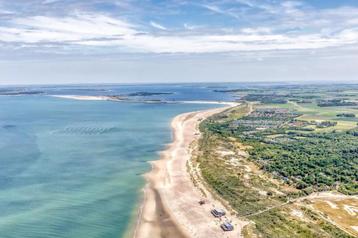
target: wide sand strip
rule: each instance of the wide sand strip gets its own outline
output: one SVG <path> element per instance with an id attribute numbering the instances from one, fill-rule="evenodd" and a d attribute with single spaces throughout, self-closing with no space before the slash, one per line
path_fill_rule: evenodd
<path id="1" fill-rule="evenodd" d="M 201 237 L 205 238 L 224 237 L 240 237 L 241 227 L 246 224 L 231 215 L 221 219 L 215 218 L 210 214 L 210 210 L 216 207 L 223 208 L 222 204 L 211 196 L 208 196 L 204 205 L 198 203 L 202 198 L 202 194 L 197 187 L 195 187 L 187 170 L 187 161 L 191 159 L 190 146 L 194 140 L 198 140 L 200 136 L 198 126 L 201 120 L 227 109 L 228 107 L 221 108 L 182 114 L 174 118 L 171 125 L 173 130 L 174 140 L 161 155 L 161 159 L 157 161 L 152 162 L 152 171 L 146 174 L 147 184 L 144 190 L 144 197 L 142 206 L 140 210 L 138 223 L 135 232 L 134 237 L 139 238 L 147 238 L 166 237 L 170 238 L 185 237 Z M 230 220 L 235 226 L 235 230 L 231 232 L 223 232 L 219 225 L 225 220 Z"/>

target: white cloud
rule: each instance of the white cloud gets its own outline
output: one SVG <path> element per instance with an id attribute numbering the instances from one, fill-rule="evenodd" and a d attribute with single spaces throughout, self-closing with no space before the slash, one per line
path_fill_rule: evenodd
<path id="1" fill-rule="evenodd" d="M 358 27 L 357 18 L 358 20 L 358 8 L 351 6 L 344 6 L 333 8 L 314 8 L 306 2 L 300 1 L 282 1 L 278 4 L 277 1 L 261 0 L 235 0 L 236 3 L 240 3 L 242 5 L 233 5 L 231 1 L 217 1 L 211 4 L 202 4 L 201 6 L 211 12 L 233 18 L 237 20 L 239 25 L 244 25 L 243 28 L 270 28 L 274 31 L 280 31 L 287 32 L 291 31 L 314 32 L 320 32 L 323 28 L 328 29 L 332 29 L 332 31 L 340 31 L 353 26 Z"/>
<path id="2" fill-rule="evenodd" d="M 150 25 L 155 28 L 158 29 L 163 30 L 167 30 L 167 28 L 158 23 L 154 22 L 155 21 L 150 21 Z"/>
<path id="3" fill-rule="evenodd" d="M 112 79 L 117 83 L 120 76 L 125 83 L 143 77 L 143 81 L 150 79 L 163 80 L 171 79 L 181 81 L 184 77 L 187 81 L 224 79 L 229 81 L 248 80 L 289 80 L 335 79 L 356 80 L 357 70 L 356 64 L 358 55 L 358 7 L 349 6 L 337 1 L 341 7 L 318 7 L 310 6 L 310 1 L 260 0 L 201 0 L 193 1 L 183 0 L 163 1 L 154 5 L 152 1 L 130 0 L 89 0 L 85 1 L 37 0 L 0 0 L 0 63 L 2 78 L 12 80 L 19 75 L 27 82 L 33 82 L 39 78 L 48 83 L 49 74 L 54 81 L 64 82 L 68 76 L 67 82 L 81 82 L 79 75 L 85 75 L 94 80 Z M 17 70 L 22 61 L 27 63 L 28 70 Z M 77 64 L 73 62 L 91 60 L 91 64 Z M 46 63 L 51 63 L 51 67 L 43 67 Z M 61 66 L 62 59 L 67 62 Z M 14 67 L 9 67 L 9 60 Z M 304 69 L 311 69 L 308 73 Z"/>
<path id="4" fill-rule="evenodd" d="M 50 4 L 55 3 L 60 1 L 62 0 L 45 0 L 41 3 L 44 4 Z"/>
<path id="5" fill-rule="evenodd" d="M 22 45 L 31 44 L 40 47 L 43 45 L 83 45 L 96 47 L 105 46 L 123 49 L 133 52 L 172 53 L 205 53 L 238 52 L 282 50 L 319 49 L 329 47 L 335 47 L 346 46 L 352 44 L 358 44 L 358 28 L 350 28 L 328 34 L 314 33 L 297 34 L 293 35 L 273 33 L 270 28 L 245 28 L 239 33 L 232 32 L 224 34 L 199 34 L 194 32 L 190 34 L 186 34 L 174 33 L 162 35 L 151 33 L 143 33 L 140 26 L 133 25 L 123 20 L 99 14 L 89 14 L 79 13 L 65 17 L 51 17 L 39 16 L 16 19 L 11 20 L 11 27 L 0 27 L 0 42 L 17 43 Z M 152 26 L 162 30 L 166 28 L 154 22 L 150 22 Z"/>
<path id="6" fill-rule="evenodd" d="M 240 31 L 243 33 L 250 34 L 254 34 L 263 33 L 267 34 L 272 32 L 272 29 L 267 27 L 259 27 L 257 28 L 244 28 Z"/>
<path id="7" fill-rule="evenodd" d="M 110 39 L 114 37 L 118 38 L 123 35 L 135 34 L 137 31 L 133 30 L 131 25 L 123 21 L 105 16 L 101 15 L 85 14 L 78 14 L 76 15 L 62 18 L 39 16 L 25 18 L 15 19 L 12 21 L 13 25 L 12 27 L 0 27 L 0 40 L 6 42 L 38 43 L 44 42 L 51 43 L 67 43 L 93 39 Z"/>
<path id="8" fill-rule="evenodd" d="M 246 5 L 250 7 L 254 7 L 258 6 L 258 4 L 253 2 L 254 1 L 246 0 L 237 0 L 235 1 L 241 4 Z"/>
<path id="9" fill-rule="evenodd" d="M 211 11 L 212 12 L 219 14 L 225 15 L 238 19 L 241 17 L 239 15 L 231 11 L 225 10 L 226 9 L 221 9 L 221 8 L 215 5 L 203 5 L 201 6 Z"/>
<path id="10" fill-rule="evenodd" d="M 1 0 L 0 1 L 0 16 L 3 15 L 11 15 L 15 13 L 12 11 L 7 10 L 9 9 L 4 9 L 2 5 Z"/>
<path id="11" fill-rule="evenodd" d="M 184 22 L 183 27 L 187 30 L 191 30 L 189 31 L 194 30 L 200 28 L 200 26 L 193 25 L 185 23 Z"/>

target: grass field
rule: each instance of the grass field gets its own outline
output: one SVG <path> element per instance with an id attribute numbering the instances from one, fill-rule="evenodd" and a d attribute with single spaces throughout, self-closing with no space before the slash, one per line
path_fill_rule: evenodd
<path id="1" fill-rule="evenodd" d="M 298 104 L 294 102 L 289 102 L 286 104 L 266 104 L 258 106 L 260 107 L 264 107 L 283 108 L 293 110 L 303 114 L 298 119 L 306 121 L 325 121 L 329 120 L 337 122 L 337 125 L 333 127 L 320 129 L 321 128 L 316 128 L 317 132 L 325 132 L 335 130 L 348 130 L 357 127 L 358 123 L 358 109 L 354 108 L 346 107 L 320 107 L 312 103 L 308 104 Z M 338 113 L 352 113 L 356 115 L 356 118 L 351 118 L 337 117 Z"/>
<path id="2" fill-rule="evenodd" d="M 334 195 L 330 196 L 326 196 L 320 197 L 310 199 L 305 201 L 304 204 L 310 207 L 315 211 L 322 215 L 325 218 L 331 221 L 339 227 L 354 236 L 358 236 L 358 197 L 348 197 Z"/>

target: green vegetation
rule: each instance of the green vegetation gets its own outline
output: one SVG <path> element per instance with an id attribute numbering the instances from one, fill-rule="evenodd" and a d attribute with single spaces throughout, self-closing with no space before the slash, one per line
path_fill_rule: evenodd
<path id="1" fill-rule="evenodd" d="M 333 127 L 337 125 L 338 124 L 337 122 L 327 121 L 323 121 L 316 124 L 317 128 L 322 128 Z"/>
<path id="2" fill-rule="evenodd" d="M 262 180 L 259 176 L 253 178 L 249 181 L 246 181 L 243 177 L 245 171 L 232 168 L 222 161 L 217 159 L 213 149 L 217 147 L 220 143 L 220 138 L 214 135 L 206 133 L 206 136 L 201 141 L 200 146 L 202 153 L 198 161 L 201 167 L 202 175 L 215 191 L 225 199 L 241 215 L 249 215 L 253 213 L 258 212 L 268 207 L 278 205 L 282 202 L 286 201 L 286 196 L 273 196 L 269 199 L 262 199 L 260 194 L 258 191 L 267 187 L 275 188 L 276 186 L 269 181 Z M 248 188 L 253 187 L 257 188 L 255 191 Z"/>
<path id="3" fill-rule="evenodd" d="M 319 87 L 312 85 L 308 86 L 289 86 L 261 87 L 246 89 L 227 89 L 226 93 L 232 93 L 242 98 L 242 105 L 211 117 L 200 124 L 203 136 L 199 144 L 199 153 L 196 160 L 204 178 L 213 190 L 227 201 L 237 211 L 239 216 L 255 222 L 244 228 L 243 234 L 247 237 L 352 237 L 312 209 L 301 204 L 297 198 L 301 197 L 316 191 L 329 191 L 336 190 L 349 195 L 358 193 L 358 140 L 357 115 L 358 87 L 338 86 L 325 86 Z M 302 215 L 292 215 L 293 211 Z M 231 152 L 221 154 L 217 151 Z M 257 104 L 246 102 L 251 100 Z"/>
<path id="4" fill-rule="evenodd" d="M 283 148 L 273 148 L 274 143 L 266 143 L 265 130 L 258 132 L 261 137 L 250 133 L 257 126 L 266 125 L 271 132 L 283 129 L 280 125 L 284 124 L 291 129 L 295 127 L 306 126 L 305 122 L 295 121 L 300 114 L 287 112 L 286 110 L 263 110 L 250 112 L 250 108 L 247 103 L 233 109 L 228 110 L 205 121 L 200 125 L 203 136 L 199 142 L 200 152 L 196 159 L 199 164 L 203 177 L 213 190 L 228 202 L 238 213 L 239 217 L 245 217 L 255 223 L 245 228 L 244 233 L 248 237 L 256 236 L 263 237 L 351 237 L 333 225 L 324 221 L 314 212 L 310 212 L 310 220 L 304 221 L 290 215 L 291 201 L 304 195 L 304 191 L 309 192 L 308 188 L 299 190 L 285 184 L 291 180 L 275 180 L 271 173 L 279 170 L 274 165 L 285 165 L 281 160 L 273 161 L 267 169 L 255 156 L 263 151 L 269 155 L 270 151 L 274 154 L 278 152 Z M 241 133 L 236 134 L 232 122 L 239 120 L 235 115 L 244 120 L 254 120 L 253 114 L 260 118 L 261 124 L 254 123 L 250 124 L 246 121 L 243 125 L 235 124 L 236 128 L 240 128 Z M 216 151 L 230 151 L 235 153 L 234 161 L 231 155 L 220 156 Z M 248 150 L 251 155 L 247 158 L 239 152 L 243 149 Z M 255 163 L 249 161 L 258 162 L 263 170 L 255 170 Z M 355 132 L 343 134 L 345 136 L 356 136 Z M 264 118 L 262 113 L 266 114 L 266 124 L 261 123 Z M 271 139 L 282 141 L 280 135 Z M 286 167 L 297 166 L 293 162 Z M 293 176 L 296 171 L 289 169 Z M 276 177 L 285 178 L 281 175 L 277 174 Z M 304 177 L 304 173 L 299 174 Z M 246 135 L 241 137 L 238 135 Z"/>
<path id="5" fill-rule="evenodd" d="M 357 116 L 353 113 L 341 113 L 336 115 L 338 117 L 348 117 L 349 119 L 349 117 L 353 118 Z"/>
<path id="6" fill-rule="evenodd" d="M 302 208 L 303 212 L 309 215 L 310 222 L 305 222 L 292 218 L 290 218 L 288 209 L 273 209 L 263 214 L 258 215 L 252 218 L 255 222 L 255 227 L 256 233 L 261 235 L 261 237 L 302 237 L 306 238 L 327 237 L 332 237 L 347 238 L 352 237 L 344 232 L 321 219 L 320 219 L 318 215 L 310 210 Z"/>
<path id="7" fill-rule="evenodd" d="M 283 104 L 287 103 L 287 101 L 284 96 L 282 96 L 274 94 L 249 94 L 245 96 L 244 95 L 243 100 L 250 101 L 258 101 L 262 103 L 272 103 Z"/>
<path id="8" fill-rule="evenodd" d="M 212 119 L 205 122 L 203 126 L 206 130 L 224 137 L 233 137 L 238 139 L 242 143 L 252 147 L 248 151 L 250 155 L 250 159 L 259 164 L 262 169 L 272 173 L 291 184 L 295 184 L 296 188 L 309 192 L 317 190 L 328 190 L 338 188 L 339 191 L 350 194 L 358 193 L 358 138 L 357 136 L 358 130 L 351 130 L 343 132 L 316 133 L 306 129 L 307 122 L 296 120 L 299 114 L 290 112 L 286 109 L 258 109 L 248 115 L 234 120 L 217 121 Z M 332 126 L 336 125 L 336 122 L 321 122 L 317 128 Z"/>
<path id="9" fill-rule="evenodd" d="M 199 143 L 200 153 L 197 159 L 203 176 L 216 192 L 229 202 L 234 209 L 242 216 L 249 215 L 260 211 L 268 207 L 276 206 L 286 201 L 290 198 L 294 198 L 299 196 L 298 190 L 292 189 L 286 190 L 280 184 L 276 184 L 257 173 L 247 171 L 247 168 L 253 165 L 241 155 L 236 155 L 234 162 L 241 166 L 231 166 L 229 160 L 230 156 L 225 156 L 220 159 L 217 153 L 218 150 L 230 151 L 236 153 L 237 147 L 236 140 L 228 139 L 217 133 L 213 133 L 207 126 L 207 121 L 201 124 L 201 129 L 204 133 Z M 245 115 L 249 109 L 246 104 L 225 112 L 225 115 L 231 115 L 237 113 L 240 115 Z M 219 114 L 212 118 L 219 121 L 224 121 L 231 117 L 224 116 L 224 114 Z M 266 193 L 269 199 L 262 199 L 262 191 Z M 249 175 L 251 178 L 245 178 L 245 175 Z M 276 190 L 282 191 L 278 194 Z"/>
<path id="10" fill-rule="evenodd" d="M 344 106 L 354 106 L 358 105 L 356 102 L 349 101 L 342 99 L 333 99 L 329 100 L 323 100 L 318 102 L 318 106 L 323 107 L 327 107 Z"/>
<path id="11" fill-rule="evenodd" d="M 252 150 L 250 150 L 251 158 L 261 163 L 262 168 L 270 172 L 277 173 L 284 178 L 296 184 L 297 189 L 306 189 L 306 191 L 319 190 L 329 190 L 338 187 L 339 191 L 350 194 L 354 194 L 358 192 L 358 186 L 357 182 L 358 175 L 357 171 L 358 157 L 358 138 L 354 136 L 355 132 L 344 133 L 340 132 L 325 134 L 289 133 L 286 140 L 271 144 L 262 143 L 255 144 Z"/>

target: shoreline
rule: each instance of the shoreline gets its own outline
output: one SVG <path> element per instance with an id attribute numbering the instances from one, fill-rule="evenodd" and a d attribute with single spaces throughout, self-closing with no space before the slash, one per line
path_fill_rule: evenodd
<path id="1" fill-rule="evenodd" d="M 186 113 L 178 115 L 171 121 L 171 125 L 173 136 L 173 140 L 160 155 L 160 159 L 155 161 L 151 161 L 152 169 L 145 176 L 146 184 L 143 190 L 142 202 L 137 213 L 137 219 L 133 233 L 133 237 L 138 238 L 145 238 L 166 237 L 175 238 L 198 237 L 240 237 L 241 229 L 247 223 L 229 214 L 225 217 L 220 219 L 213 217 L 209 211 L 215 207 L 220 208 L 225 208 L 225 204 L 223 204 L 212 195 L 209 190 L 202 186 L 199 189 L 193 182 L 187 167 L 192 153 L 190 146 L 199 139 L 200 135 L 198 127 L 201 121 L 212 115 L 225 110 L 235 105 L 227 104 L 228 106 L 200 111 Z M 220 223 L 227 220 L 231 221 L 235 225 L 235 230 L 231 232 L 223 232 L 220 227 Z M 203 198 L 203 189 L 206 190 L 205 204 L 200 206 L 198 202 Z"/>
<path id="2" fill-rule="evenodd" d="M 193 100 L 195 101 L 189 100 L 177 100 L 179 101 L 173 100 L 161 100 L 157 101 L 149 99 L 139 100 L 133 100 L 125 97 L 115 96 L 104 96 L 106 95 L 101 96 L 81 95 L 46 95 L 48 96 L 61 99 L 75 100 L 82 101 L 109 101 L 120 102 L 141 103 L 158 103 L 179 104 L 200 104 L 219 105 L 223 105 L 234 106 L 238 104 L 235 102 L 218 101 L 198 100 Z"/>

